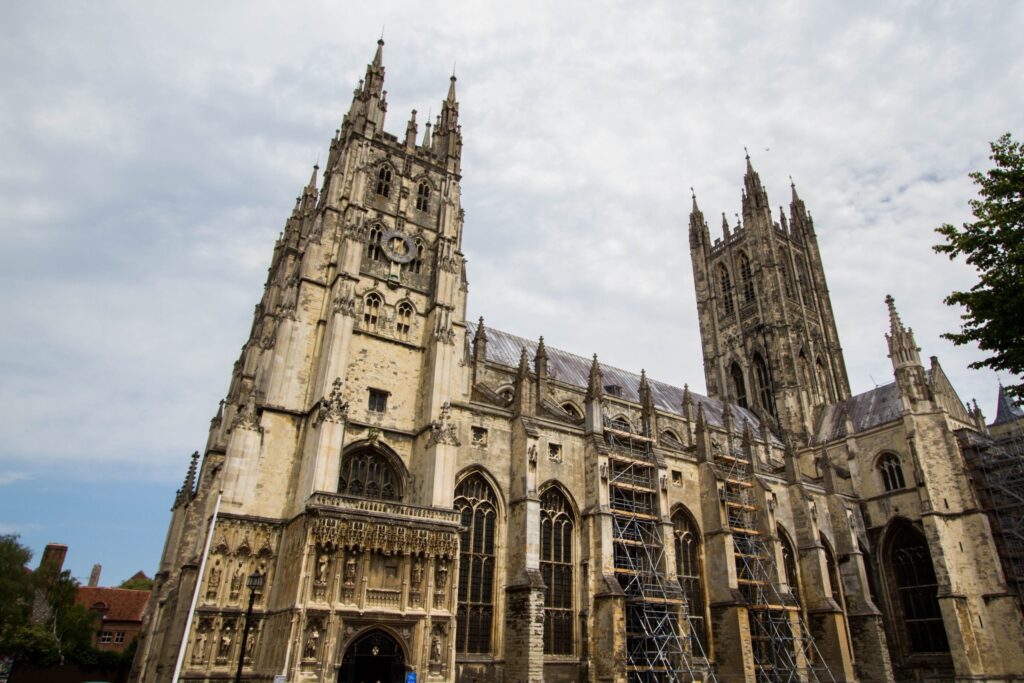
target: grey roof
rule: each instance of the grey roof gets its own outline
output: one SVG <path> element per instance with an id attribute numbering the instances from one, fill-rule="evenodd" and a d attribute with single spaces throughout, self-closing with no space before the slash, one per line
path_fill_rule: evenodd
<path id="1" fill-rule="evenodd" d="M 485 325 L 487 340 L 486 360 L 512 368 L 518 367 L 521 351 L 525 348 L 532 371 L 538 343 Z M 548 359 L 548 374 L 550 378 L 584 389 L 588 386 L 591 359 L 554 348 L 545 343 Z M 638 404 L 640 375 L 601 363 L 603 382 L 605 387 L 616 385 L 620 388 L 619 398 Z M 656 409 L 682 416 L 683 389 L 647 377 Z M 699 404 L 703 405 L 706 420 L 712 425 L 723 426 L 724 402 L 689 391 L 694 404 L 694 415 Z M 760 426 L 758 418 L 751 411 L 731 404 L 734 428 L 741 432 L 749 422 L 752 431 L 759 435 Z M 477 323 L 467 323 L 467 343 L 471 344 L 477 328 Z"/>
<path id="2" fill-rule="evenodd" d="M 854 432 L 860 432 L 900 418 L 902 413 L 902 407 L 896 382 L 892 382 L 851 397 L 840 403 L 826 406 L 819 417 L 816 433 L 816 443 L 822 443 L 847 436 L 846 421 L 848 417 L 852 421 Z"/>
<path id="3" fill-rule="evenodd" d="M 1016 420 L 1024 417 L 1024 412 L 1019 405 L 1009 394 L 1004 387 L 1000 383 L 997 404 L 997 413 L 993 426 Z"/>

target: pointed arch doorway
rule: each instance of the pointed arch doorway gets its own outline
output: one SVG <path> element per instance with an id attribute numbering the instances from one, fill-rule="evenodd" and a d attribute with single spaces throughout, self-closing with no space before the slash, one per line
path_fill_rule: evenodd
<path id="1" fill-rule="evenodd" d="M 406 683 L 406 668 L 404 652 L 394 637 L 380 629 L 373 629 L 359 636 L 349 644 L 344 654 L 339 672 L 338 683 Z"/>

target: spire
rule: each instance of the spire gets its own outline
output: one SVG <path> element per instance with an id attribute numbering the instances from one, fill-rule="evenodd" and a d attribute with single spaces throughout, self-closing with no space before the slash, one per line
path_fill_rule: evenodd
<path id="1" fill-rule="evenodd" d="M 730 230 L 727 218 L 725 213 L 723 211 L 722 216 L 722 220 L 723 238 L 726 242 L 730 237 Z"/>
<path id="2" fill-rule="evenodd" d="M 743 213 L 746 224 L 752 223 L 756 211 L 768 211 L 768 204 L 767 195 L 761 183 L 758 173 L 754 170 L 749 153 L 744 147 L 746 163 L 746 170 L 744 178 Z"/>
<path id="3" fill-rule="evenodd" d="M 372 66 L 375 67 L 382 67 L 382 52 L 384 44 L 385 44 L 382 36 L 378 39 L 376 51 L 373 59 Z"/>
<path id="4" fill-rule="evenodd" d="M 425 130 L 421 145 L 425 148 L 429 149 L 431 141 L 431 133 L 432 125 L 430 121 L 430 113 L 428 110 L 428 116 L 426 117 Z"/>
<path id="5" fill-rule="evenodd" d="M 588 385 L 586 395 L 586 400 L 589 401 L 599 399 L 603 396 L 603 379 L 597 355 L 594 353 L 589 375 Z"/>
<path id="6" fill-rule="evenodd" d="M 650 436 L 656 432 L 656 417 L 653 396 L 645 370 L 642 369 L 640 379 L 638 393 L 642 411 L 642 421 L 645 435 Z"/>
<path id="7" fill-rule="evenodd" d="M 436 144 L 433 148 L 436 155 L 442 159 L 452 161 L 453 171 L 459 172 L 462 144 L 461 129 L 458 122 L 458 105 L 455 88 L 456 78 L 453 73 L 450 79 L 450 83 L 447 97 L 442 103 L 441 114 L 438 119 L 434 134 Z"/>
<path id="8" fill-rule="evenodd" d="M 529 372 L 529 359 L 525 347 L 521 347 L 521 351 L 517 373 L 520 378 L 526 377 Z"/>
<path id="9" fill-rule="evenodd" d="M 697 199 L 693 189 L 691 186 L 692 205 L 689 220 L 691 248 L 696 247 L 703 242 L 706 244 L 710 241 L 710 236 L 704 216 L 698 205 Z"/>
<path id="10" fill-rule="evenodd" d="M 543 336 L 540 336 L 535 356 L 534 365 L 538 376 L 547 375 L 547 366 L 548 356 L 547 354 Z"/>
<path id="11" fill-rule="evenodd" d="M 997 425 L 1016 420 L 1024 417 L 1024 411 L 1000 382 L 997 403 L 997 411 L 995 420 L 993 424 Z"/>
<path id="12" fill-rule="evenodd" d="M 905 327 L 896 309 L 892 295 L 887 295 L 885 301 L 888 308 L 890 323 L 890 332 L 886 336 L 891 361 L 901 396 L 910 402 L 907 407 L 917 401 L 928 398 L 928 390 L 926 377 L 912 329 Z"/>
<path id="13" fill-rule="evenodd" d="M 456 104 L 456 83 L 457 79 L 453 71 L 453 73 L 450 78 L 450 83 L 446 101 L 451 104 Z"/>

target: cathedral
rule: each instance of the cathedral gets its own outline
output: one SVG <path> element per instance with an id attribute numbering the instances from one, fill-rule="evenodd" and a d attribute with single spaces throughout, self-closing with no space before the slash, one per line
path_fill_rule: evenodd
<path id="1" fill-rule="evenodd" d="M 1006 400 L 992 429 L 978 408 L 964 406 L 935 356 L 926 361 L 891 297 L 887 333 L 892 382 L 852 396 L 813 221 L 795 187 L 787 211 L 775 214 L 749 157 L 743 181 L 741 220 L 714 237 L 694 197 L 688 227 L 708 396 L 504 331 L 466 317 L 467 292 L 460 190 L 462 138 L 454 75 L 437 119 L 419 126 L 414 110 L 402 137 L 387 133 L 382 40 L 331 143 L 322 176 L 316 166 L 274 247 L 265 288 L 202 453 L 195 453 L 176 499 L 131 678 L 141 683 L 230 680 L 338 683 L 411 682 L 749 682 L 1024 681 L 1024 540 L 1020 409 Z"/>

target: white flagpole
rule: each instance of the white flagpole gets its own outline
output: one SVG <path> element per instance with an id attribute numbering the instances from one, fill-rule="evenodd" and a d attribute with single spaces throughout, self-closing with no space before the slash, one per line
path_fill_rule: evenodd
<path id="1" fill-rule="evenodd" d="M 177 683 L 180 677 L 192 623 L 196 607 L 215 526 L 217 519 L 223 491 L 221 490 L 218 494 L 210 522 L 198 571 L 194 590 L 180 645 L 173 675 L 170 681 Z"/>

